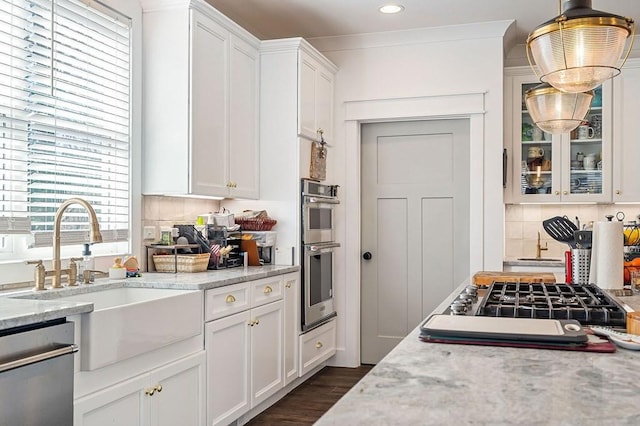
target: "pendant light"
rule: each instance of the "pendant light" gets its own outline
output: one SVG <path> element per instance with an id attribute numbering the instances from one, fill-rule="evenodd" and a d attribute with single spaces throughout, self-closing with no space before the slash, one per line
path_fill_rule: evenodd
<path id="1" fill-rule="evenodd" d="M 590 91 L 578 93 L 567 93 L 559 90 L 547 83 L 543 83 L 525 92 L 525 101 L 529 114 L 536 125 L 544 131 L 552 134 L 567 133 L 579 126 L 586 116 L 589 109 L 594 92 Z"/>
<path id="2" fill-rule="evenodd" d="M 591 9 L 592 0 L 565 0 L 562 14 L 540 25 L 530 33 L 527 39 L 527 56 L 535 73 L 534 60 L 541 73 L 540 78 L 542 82 L 547 82 L 559 90 L 572 93 L 584 92 L 595 88 L 611 77 L 618 75 L 631 50 L 635 31 L 633 19 Z M 630 35 L 631 40 L 619 66 L 626 42 Z"/>

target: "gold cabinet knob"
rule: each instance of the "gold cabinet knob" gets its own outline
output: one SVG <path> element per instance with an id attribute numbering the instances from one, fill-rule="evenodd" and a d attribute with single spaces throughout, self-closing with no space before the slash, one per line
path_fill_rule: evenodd
<path id="1" fill-rule="evenodd" d="M 268 294 L 272 292 L 274 290 L 269 286 L 265 286 L 264 290 L 264 294 Z"/>
<path id="2" fill-rule="evenodd" d="M 285 285 L 286 288 L 291 288 L 292 285 L 291 282 L 287 282 Z"/>
<path id="3" fill-rule="evenodd" d="M 255 320 L 254 323 L 255 325 L 259 325 L 260 321 L 259 323 L 259 320 Z"/>
<path id="4" fill-rule="evenodd" d="M 323 346 L 322 342 L 318 341 L 315 346 L 319 349 L 323 347 Z"/>
<path id="5" fill-rule="evenodd" d="M 247 325 L 252 327 L 253 325 L 254 327 L 254 321 L 252 320 L 253 321 L 249 321 L 247 324 Z"/>
<path id="6" fill-rule="evenodd" d="M 145 390 L 145 394 L 149 396 L 153 396 L 154 392 L 155 394 L 156 389 L 155 387 L 153 388 L 149 388 Z"/>
<path id="7" fill-rule="evenodd" d="M 555 195 L 560 195 L 560 192 L 559 191 L 555 191 Z"/>
<path id="8" fill-rule="evenodd" d="M 163 389 L 162 385 L 160 384 L 156 386 L 155 389 L 157 392 L 161 392 Z"/>
<path id="9" fill-rule="evenodd" d="M 232 295 L 227 295 L 225 301 L 227 303 L 232 303 L 236 302 L 236 298 Z"/>

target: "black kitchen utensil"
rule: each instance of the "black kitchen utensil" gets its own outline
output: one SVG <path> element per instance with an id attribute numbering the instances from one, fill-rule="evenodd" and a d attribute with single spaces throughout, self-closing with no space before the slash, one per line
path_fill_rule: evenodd
<path id="1" fill-rule="evenodd" d="M 579 230 L 574 232 L 574 238 L 577 248 L 588 249 L 592 249 L 592 231 L 588 230 Z"/>
<path id="2" fill-rule="evenodd" d="M 543 221 L 543 228 L 554 240 L 566 243 L 572 248 L 576 248 L 576 243 L 574 235 L 574 232 L 578 230 L 577 226 L 566 217 L 556 216 L 551 218 L 550 218 Z"/>

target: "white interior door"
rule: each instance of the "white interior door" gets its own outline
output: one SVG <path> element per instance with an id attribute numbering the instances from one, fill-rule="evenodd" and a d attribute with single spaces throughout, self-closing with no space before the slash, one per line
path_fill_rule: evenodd
<path id="1" fill-rule="evenodd" d="M 416 121 L 362 124 L 362 217 L 361 324 L 361 361 L 366 364 L 375 364 L 383 357 L 466 278 L 469 267 L 469 204 L 470 194 L 469 121 L 465 119 L 452 120 Z"/>

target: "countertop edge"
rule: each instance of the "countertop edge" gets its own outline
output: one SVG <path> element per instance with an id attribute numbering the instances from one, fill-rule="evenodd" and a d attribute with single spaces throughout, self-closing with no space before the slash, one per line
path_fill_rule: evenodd
<path id="1" fill-rule="evenodd" d="M 551 267 L 564 268 L 564 260 L 560 259 L 554 260 L 529 260 L 507 259 L 503 259 L 503 266 L 526 266 L 547 267 Z"/>
<path id="2" fill-rule="evenodd" d="M 22 326 L 29 325 L 93 311 L 93 303 L 65 301 L 63 297 L 125 287 L 185 290 L 201 291 L 300 271 L 300 266 L 282 265 L 270 265 L 257 267 L 237 268 L 197 273 L 143 273 L 141 277 L 117 280 L 99 279 L 94 283 L 56 289 L 51 289 L 36 292 L 32 289 L 21 289 L 0 293 L 0 331 Z"/>

